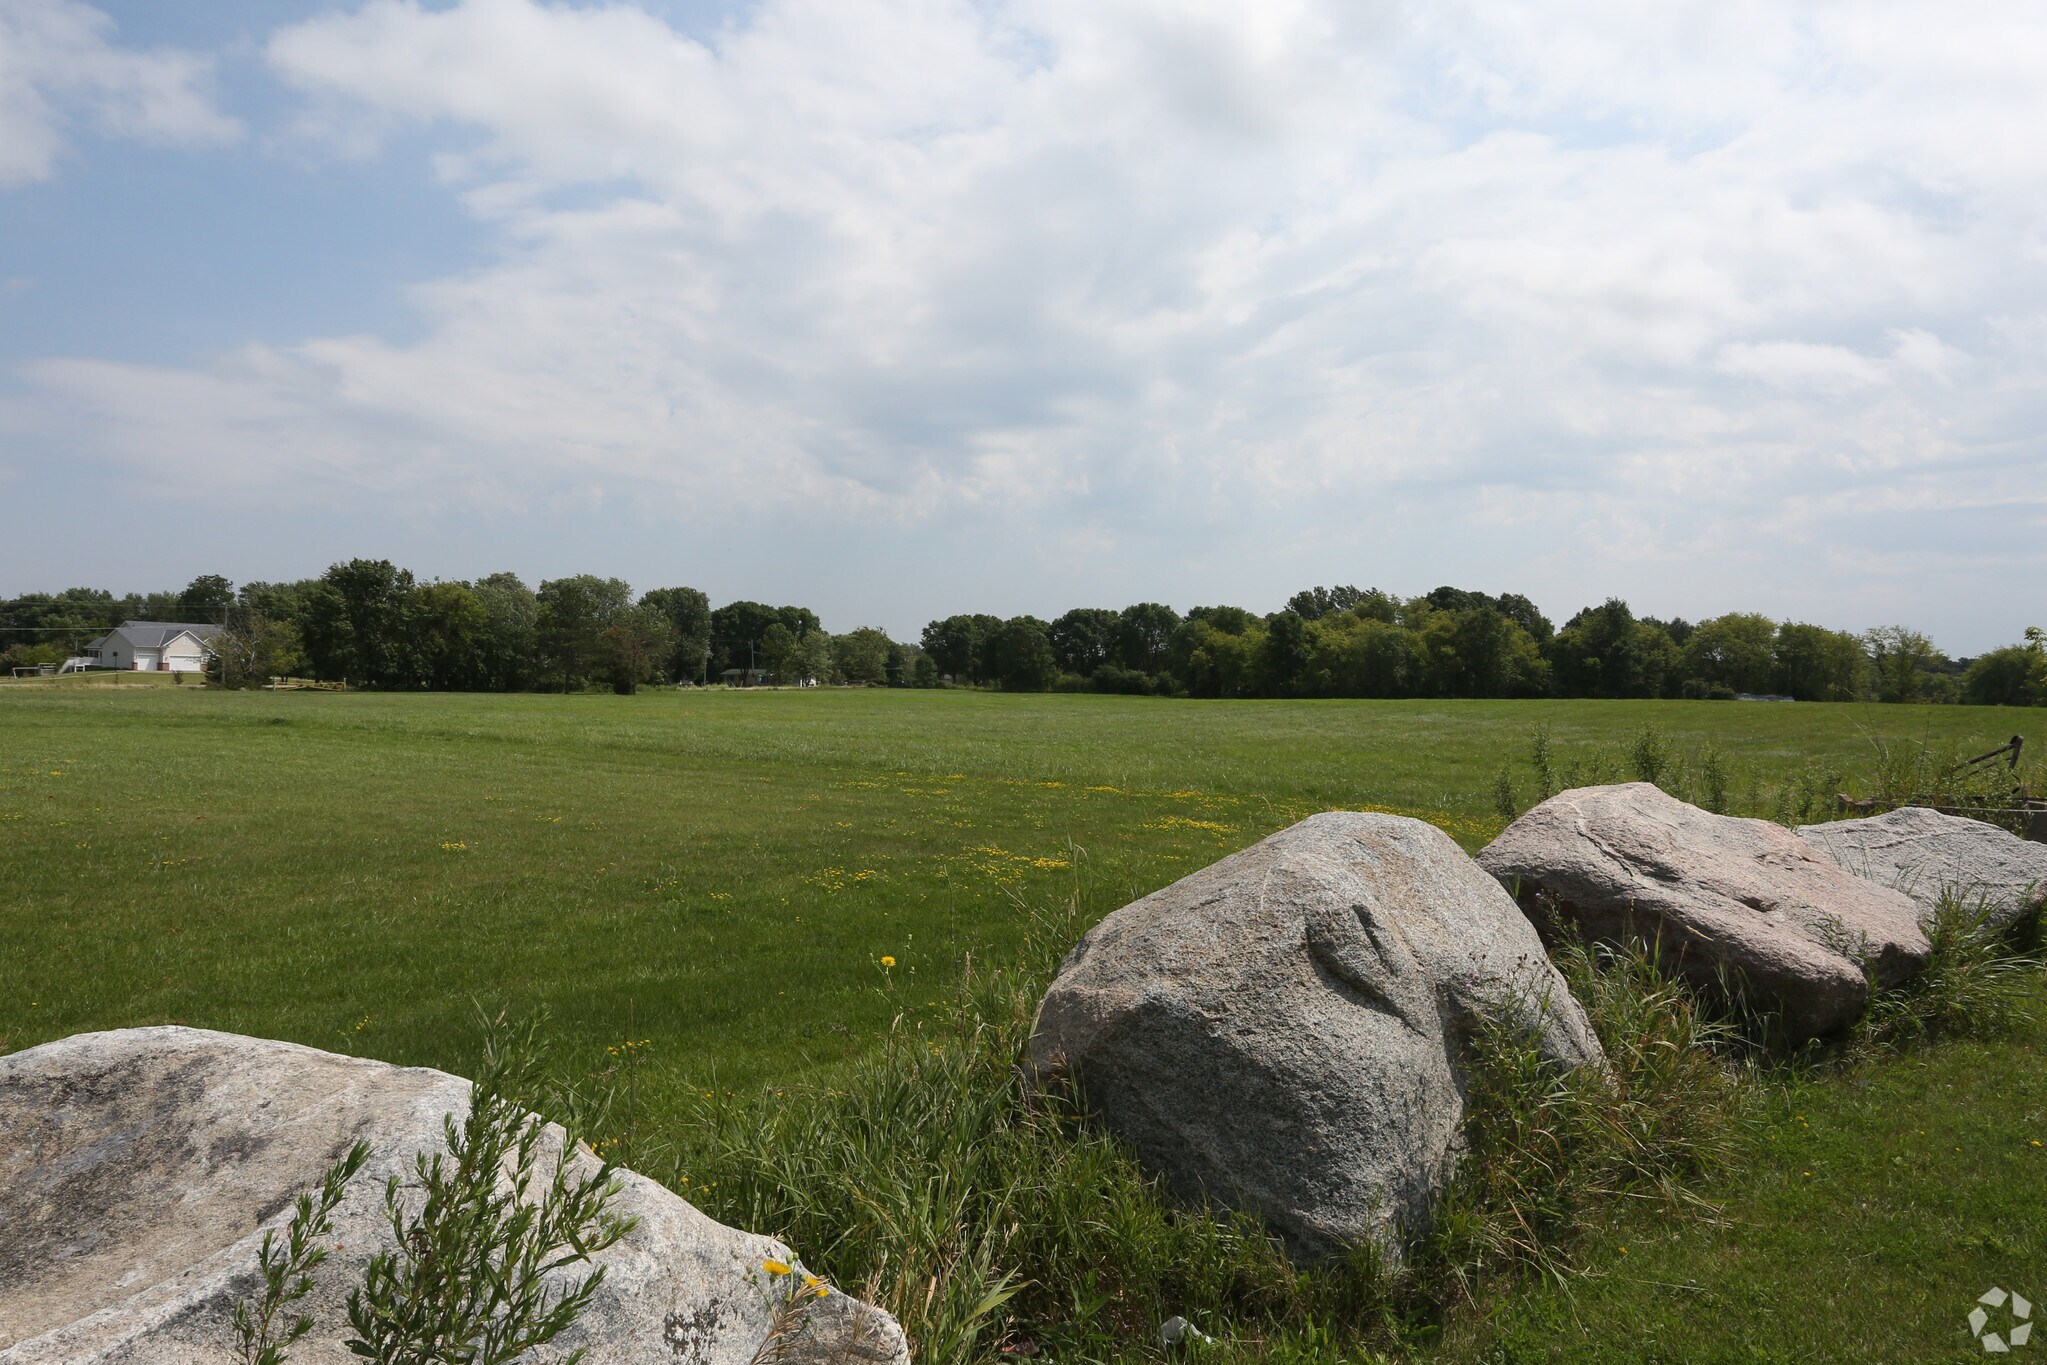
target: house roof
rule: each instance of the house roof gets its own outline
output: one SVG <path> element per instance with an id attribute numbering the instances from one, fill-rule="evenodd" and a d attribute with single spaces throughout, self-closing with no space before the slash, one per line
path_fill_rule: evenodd
<path id="1" fill-rule="evenodd" d="M 120 636 L 133 648 L 160 649 L 182 634 L 190 634 L 202 643 L 221 633 L 221 627 L 213 624 L 140 621 L 128 621 L 106 634 L 90 642 L 88 647 L 96 646 L 115 636 Z"/>

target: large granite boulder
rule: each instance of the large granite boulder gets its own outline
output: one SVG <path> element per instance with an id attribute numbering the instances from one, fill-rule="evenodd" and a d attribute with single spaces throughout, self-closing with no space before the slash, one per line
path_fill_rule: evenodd
<path id="1" fill-rule="evenodd" d="M 1368 1241 L 1397 1256 L 1401 1230 L 1419 1231 L 1456 1155 L 1463 1111 L 1460 1067 L 1470 1033 L 1487 1017 L 1511 1016 L 1535 1030 L 1547 1055 L 1567 1066 L 1604 1062 L 1593 1031 L 1520 910 L 1445 834 L 1417 820 L 1374 814 L 1325 812 L 1114 912 L 1074 947 L 1040 1006 L 1029 1053 L 1041 1083 L 1069 1077 L 1089 1105 L 1181 1197 L 1259 1214 L 1301 1258 L 1317 1258 Z"/>
<path id="2" fill-rule="evenodd" d="M 1480 864 L 1528 901 L 1536 897 L 1592 938 L 1614 940 L 1630 935 L 1657 945 L 1666 962 L 1696 979 L 1712 979 L 1724 968 L 1740 973 L 1755 1001 L 1780 1011 L 1785 1031 L 1798 1039 L 1824 1033 L 1853 1020 L 1867 1002 L 1870 978 L 1885 986 L 1914 975 L 1930 952 L 1916 905 L 1903 894 L 1856 877 L 1781 826 L 1770 822 L 1716 815 L 1680 801 L 1649 783 L 1573 789 L 1548 799 L 1519 818 L 1479 855 Z"/>
<path id="3" fill-rule="evenodd" d="M 8 1365 L 225 1365 L 238 1359 L 231 1322 L 235 1303 L 258 1292 L 257 1253 L 264 1231 L 288 1225 L 292 1201 L 359 1137 L 376 1148 L 335 1217 L 331 1255 L 302 1307 L 317 1325 L 290 1353 L 302 1365 L 347 1363 L 345 1298 L 371 1255 L 391 1239 L 382 1208 L 385 1178 L 410 1176 L 415 1152 L 444 1149 L 443 1115 L 468 1113 L 469 1082 L 437 1071 L 393 1066 L 278 1042 L 176 1026 L 79 1035 L 0 1058 L 0 1361 Z M 765 1261 L 794 1262 L 780 1242 L 720 1225 L 660 1185 L 624 1172 L 614 1209 L 639 1218 L 638 1228 L 596 1259 L 608 1272 L 597 1297 L 556 1345 L 610 1365 L 747 1365 L 761 1344 L 793 1277 L 766 1274 Z M 876 1365 L 909 1359 L 895 1320 L 845 1295 L 803 1301 L 801 1321 L 778 1360 Z M 597 1168 L 585 1149 L 574 1159 Z"/>
<path id="4" fill-rule="evenodd" d="M 1993 924 L 2003 926 L 2039 914 L 2047 898 L 2047 844 L 2029 842 L 1997 826 L 1920 807 L 1903 807 L 1880 816 L 1800 827 L 1798 836 L 1854 874 L 1904 892 L 1919 904 L 1924 915 L 1931 915 L 1947 895 L 1974 909 L 1980 903 Z"/>

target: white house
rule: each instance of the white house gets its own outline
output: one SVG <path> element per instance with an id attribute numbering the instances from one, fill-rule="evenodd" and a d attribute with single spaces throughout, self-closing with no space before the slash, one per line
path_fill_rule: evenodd
<path id="1" fill-rule="evenodd" d="M 85 645 L 84 654 L 94 667 L 141 671 L 203 672 L 206 658 L 210 652 L 207 642 L 221 633 L 221 627 L 209 624 L 129 621 Z"/>

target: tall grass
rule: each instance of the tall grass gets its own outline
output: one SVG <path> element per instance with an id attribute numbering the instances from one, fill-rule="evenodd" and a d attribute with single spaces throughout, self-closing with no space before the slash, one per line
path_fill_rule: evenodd
<path id="1" fill-rule="evenodd" d="M 1649 1198 L 1697 1208 L 1696 1183 L 1731 1159 L 1744 1110 L 1742 1079 L 1684 985 L 1660 974 L 1644 952 L 1569 947 L 1561 962 L 1608 1048 L 1609 1071 L 1556 1072 L 1505 1023 L 1483 1033 L 1471 1063 L 1466 1156 L 1428 1234 L 1416 1239 L 1397 1268 L 1364 1251 L 1347 1261 L 1297 1268 L 1265 1228 L 1249 1217 L 1178 1204 L 1066 1094 L 1035 1092 L 1021 1067 L 1033 1012 L 1061 948 L 1085 919 L 1076 898 L 1038 918 L 1031 953 L 1012 967 L 968 971 L 939 1010 L 920 1009 L 886 985 L 897 1012 L 885 1048 L 837 1084 L 739 1098 L 709 1086 L 669 1155 L 668 1180 L 717 1218 L 784 1237 L 811 1265 L 900 1318 L 922 1362 L 980 1361 L 1041 1354 L 1065 1361 L 1154 1358 L 1162 1322 L 1181 1315 L 1218 1341 L 1203 1354 L 1266 1361 L 1369 1357 L 1432 1337 L 1453 1305 L 1519 1273 L 1567 1274 L 1579 1226 L 1618 1198 Z"/>
<path id="2" fill-rule="evenodd" d="M 2017 789 L 2037 791 L 2047 788 L 2047 763 L 2032 759 L 2016 773 L 1999 761 L 1972 767 L 1967 761 L 1984 751 L 1975 743 L 1935 736 L 1929 723 L 1918 736 L 1883 735 L 1857 722 L 1864 758 L 1859 764 L 1837 756 L 1825 761 L 1807 759 L 1795 765 L 1743 763 L 1713 736 L 1692 747 L 1679 742 L 1654 721 L 1646 721 L 1624 742 L 1587 745 L 1566 752 L 1545 724 L 1531 730 L 1526 758 L 1538 803 L 1561 790 L 1628 780 L 1650 782 L 1676 797 L 1716 813 L 1770 819 L 1790 827 L 1909 804 L 1982 808 L 1985 818 L 2001 822 L 1998 812 Z M 1519 813 L 1510 773 L 1504 767 L 1493 780 L 1490 802 L 1506 820 Z"/>
<path id="3" fill-rule="evenodd" d="M 1184 1315 L 1208 1332 L 1286 1333 L 1316 1322 L 1343 1323 L 1346 1337 L 1375 1321 L 1387 1305 L 1383 1279 L 1371 1262 L 1301 1272 L 1290 1265 L 1267 1230 L 1250 1219 L 1176 1206 L 1110 1137 L 1083 1121 L 1071 1095 L 1037 1093 L 1025 1080 L 1021 1063 L 1035 1006 L 1052 965 L 1042 947 L 1014 968 L 966 972 L 940 1011 L 920 1011 L 888 989 L 898 1008 L 884 1049 L 837 1085 L 741 1098 L 706 1090 L 678 1149 L 672 1182 L 720 1219 L 781 1236 L 841 1285 L 894 1313 L 910 1334 L 918 1360 L 940 1362 L 1047 1353 L 1061 1359 L 1110 1359 L 1141 1349 L 1169 1316 Z M 1048 928 L 1033 944 L 1054 943 Z"/>
<path id="4" fill-rule="evenodd" d="M 1931 950 L 1925 969 L 1892 989 L 1873 993 L 1871 1003 L 1851 1037 L 1846 1055 L 1860 1059 L 1951 1037 L 1993 1038 L 2008 1035 L 2028 1023 L 2037 998 L 2029 986 L 2043 969 L 2037 916 L 2004 926 L 1993 921 L 1995 906 L 1982 897 L 1948 892 L 1924 924 Z"/>
<path id="5" fill-rule="evenodd" d="M 2023 1018 L 2029 960 L 1964 907 L 1935 919 L 1930 967 L 1916 982 L 1879 995 L 1866 1020 L 1848 1039 L 1786 1053 L 1731 987 L 1704 991 L 1662 970 L 1651 947 L 1558 941 L 1552 956 L 1601 1037 L 1608 1066 L 1565 1071 L 1544 1060 L 1534 1038 L 1504 1019 L 1480 1029 L 1466 1058 L 1464 1152 L 1428 1228 L 1393 1266 L 1365 1252 L 1346 1262 L 1297 1268 L 1263 1226 L 1246 1217 L 1178 1204 L 1086 1116 L 1078 1096 L 1034 1091 L 1021 1066 L 1034 1008 L 1062 947 L 1085 920 L 1076 898 L 1036 918 L 1030 955 L 1010 967 L 968 971 L 935 1011 L 883 987 L 896 1011 L 885 1048 L 837 1084 L 742 1097 L 709 1087 L 669 1152 L 668 1180 L 719 1219 L 783 1236 L 816 1268 L 900 1318 L 921 1361 L 957 1363 L 1037 1356 L 1102 1361 L 1158 1358 L 1160 1324 L 1180 1315 L 1217 1341 L 1190 1349 L 1221 1361 L 1371 1360 L 1427 1342 L 1454 1312 L 1528 1276 L 1572 1277 L 1590 1227 L 1644 1200 L 1684 1218 L 1715 1217 L 1705 1192 L 1742 1166 L 1773 1088 L 1826 1068 L 1865 1062 L 1925 1039 L 2010 1025 Z"/>
<path id="6" fill-rule="evenodd" d="M 1499 1020 L 1481 1031 L 1468 1063 L 1465 1131 L 1469 1147 L 1438 1210 L 1429 1259 L 1473 1298 L 1489 1276 L 1531 1269 L 1554 1278 L 1570 1272 L 1575 1242 L 1586 1221 L 1624 1200 L 1651 1199 L 1696 1213 L 1709 1209 L 1696 1190 L 1738 1161 L 1754 1108 L 1748 1069 L 1738 1060 L 1733 1026 L 1715 1019 L 1689 985 L 1664 971 L 1644 944 L 1601 945 L 1565 938 L 1552 955 L 1593 1024 L 1606 1053 L 1608 1067 L 1561 1070 L 1545 1060 L 1536 1037 L 1514 1023 Z"/>

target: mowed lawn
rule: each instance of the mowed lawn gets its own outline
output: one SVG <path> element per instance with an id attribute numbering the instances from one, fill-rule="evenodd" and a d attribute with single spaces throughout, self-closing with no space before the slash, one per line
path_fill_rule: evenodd
<path id="1" fill-rule="evenodd" d="M 2047 990 L 2039 990 L 2034 1024 L 2015 1037 L 1939 1044 L 1851 1071 L 1773 1088 L 1755 1160 L 1716 1191 L 1713 1217 L 1676 1218 L 1656 1204 L 1622 1215 L 1596 1233 L 1586 1255 L 1588 1275 L 1532 1286 L 1451 1325 L 1440 1358 L 1511 1363 L 1564 1361 L 1687 1365 L 1691 1362 L 1966 1361 L 1985 1357 L 1966 1320 L 1978 1297 L 1995 1286 L 2036 1303 L 2034 1336 L 2011 1359 L 2047 1347 L 2047 1024 Z M 2008 1332 L 2015 1322 L 2008 1309 L 1989 1315 L 1986 1330 Z"/>
<path id="2" fill-rule="evenodd" d="M 1077 894 L 1091 918 L 1324 807 L 1374 807 L 1430 818 L 1474 851 L 1499 829 L 1494 782 L 1504 763 L 1528 803 L 1530 734 L 1547 725 L 1560 767 L 1603 761 L 1614 778 L 1631 737 L 1652 721 L 1678 752 L 1717 747 L 1738 800 L 1764 808 L 1802 770 L 1842 771 L 1866 783 L 1879 737 L 1988 750 L 2042 715 L 1985 709 L 1658 702 L 1214 702 L 889 691 L 655 692 L 632 698 L 268 693 L 0 687 L 0 1051 L 91 1029 L 180 1021 L 462 1072 L 475 1060 L 474 999 L 548 1009 L 570 1070 L 606 1066 L 607 1049 L 636 1042 L 638 1103 L 656 1125 L 684 1087 L 749 1089 L 826 1078 L 879 1043 L 898 1000 L 914 1010 L 944 994 L 966 958 L 999 959 L 1019 946 L 1030 908 Z M 1975 1348 L 1959 1325 L 1984 1277 L 2047 1298 L 2047 1128 L 2047 1039 L 2038 1031 L 2011 1043 L 1944 1046 L 1788 1097 L 1773 1140 L 1728 1199 L 1729 1223 L 1619 1225 L 1594 1251 L 1599 1278 L 1553 1293 L 1524 1293 L 1452 1328 L 1455 1353 L 1503 1358 L 1896 1359 Z M 884 995 L 882 956 L 898 961 Z"/>
<path id="3" fill-rule="evenodd" d="M 180 1021 L 460 1070 L 472 1055 L 472 998 L 547 1007 L 567 1044 L 593 1057 L 624 1039 L 646 1039 L 649 1069 L 739 1085 L 792 1080 L 870 1047 L 886 1021 L 877 961 L 893 955 L 908 994 L 942 992 L 967 954 L 1002 955 L 1018 943 L 1025 905 L 1080 892 L 1096 916 L 1316 810 L 1370 805 L 1433 819 L 1474 850 L 1497 832 L 1493 777 L 1508 762 L 1528 790 L 1525 755 L 1535 725 L 1551 727 L 1560 763 L 1617 755 L 1647 720 L 1679 747 L 1717 743 L 1742 782 L 1774 781 L 1806 761 L 1869 767 L 1872 733 L 1990 747 L 2034 716 L 1989 710 L 1710 703 L 1209 702 L 868 690 L 482 696 L 0 688 L 0 1037 L 13 1049 L 80 1030 Z"/>

